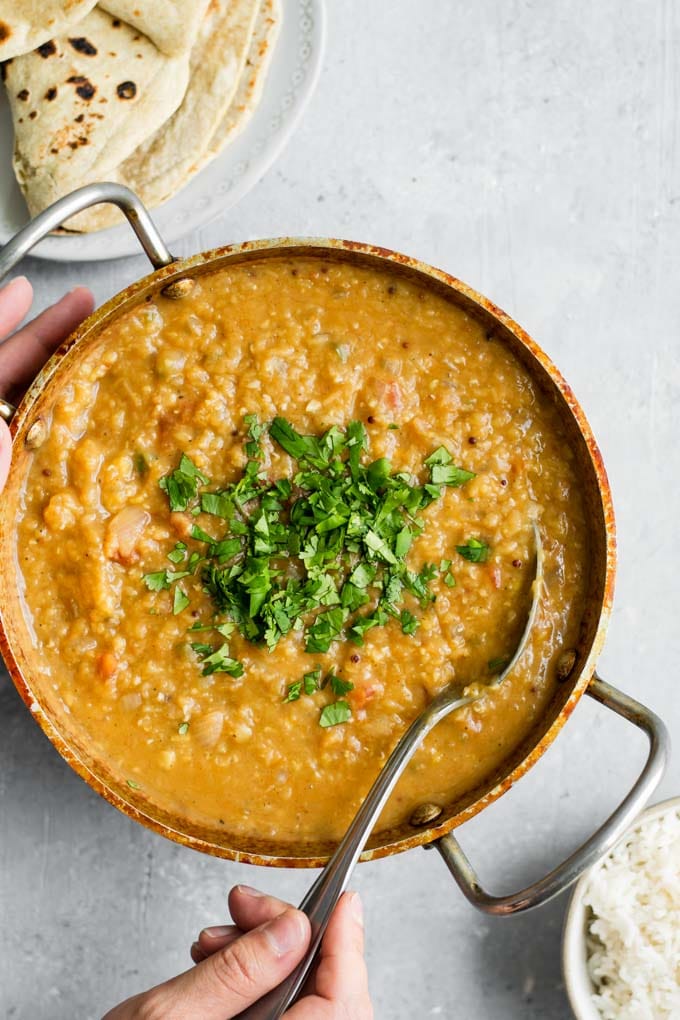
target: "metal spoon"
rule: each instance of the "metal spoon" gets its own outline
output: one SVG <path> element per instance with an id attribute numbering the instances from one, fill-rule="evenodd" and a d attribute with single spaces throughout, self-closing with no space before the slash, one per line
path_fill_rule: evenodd
<path id="1" fill-rule="evenodd" d="M 300 908 L 309 918 L 312 931 L 311 941 L 305 957 L 286 980 L 239 1015 L 239 1020 L 277 1020 L 296 1001 L 311 970 L 331 915 L 347 884 L 367 840 L 398 779 L 427 734 L 447 715 L 482 698 L 485 692 L 464 693 L 468 685 L 453 682 L 437 695 L 408 728 L 393 750 L 332 857 L 301 903 Z M 525 627 L 513 657 L 503 671 L 484 687 L 497 687 L 515 667 L 525 649 L 537 615 L 543 580 L 543 548 L 539 528 L 533 523 L 536 557 L 531 606 Z"/>

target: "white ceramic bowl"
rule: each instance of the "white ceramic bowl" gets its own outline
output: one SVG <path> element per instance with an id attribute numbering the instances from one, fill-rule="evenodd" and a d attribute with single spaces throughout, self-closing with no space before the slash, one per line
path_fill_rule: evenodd
<path id="1" fill-rule="evenodd" d="M 575 887 L 568 904 L 563 934 L 562 949 L 563 971 L 568 998 L 576 1020 L 601 1020 L 601 1015 L 594 1005 L 591 998 L 594 990 L 587 969 L 586 932 L 586 908 L 584 904 L 584 898 L 587 887 L 594 874 L 606 858 L 605 858 L 582 875 Z M 676 797 L 647 808 L 632 825 L 620 842 L 628 838 L 629 834 L 649 820 L 673 810 L 680 811 L 680 797 Z"/>

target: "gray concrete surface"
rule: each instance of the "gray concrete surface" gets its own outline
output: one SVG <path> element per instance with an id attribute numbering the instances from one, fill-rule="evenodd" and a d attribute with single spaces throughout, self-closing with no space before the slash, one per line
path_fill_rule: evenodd
<path id="1" fill-rule="evenodd" d="M 610 471 L 618 515 L 620 562 L 616 606 L 601 666 L 602 675 L 656 709 L 679 734 L 680 588 L 677 525 L 680 515 L 680 105 L 680 16 L 674 0 L 579 0 L 567 5 L 529 0 L 454 2 L 330 0 L 328 51 L 320 87 L 298 133 L 275 168 L 238 208 L 178 245 L 183 253 L 246 237 L 314 233 L 369 239 L 419 256 L 464 278 L 513 314 L 556 360 L 586 408 Z M 201 925 L 223 921 L 226 890 L 236 881 L 249 881 L 297 901 L 311 875 L 251 869 L 202 857 L 149 833 L 108 806 L 68 769 L 38 730 L 4 675 L 0 679 L 0 1015 L 25 1020 L 99 1017 L 106 1006 L 186 966 L 188 946 Z M 361 867 L 355 881 L 366 900 L 370 971 L 377 1018 L 386 1020 L 434 1017 L 562 1020 L 570 1015 L 561 980 L 559 954 L 564 898 L 531 915 L 499 921 L 480 916 L 462 900 L 437 856 L 416 852 Z M 513 792 L 462 831 L 461 838 L 489 886 L 500 891 L 539 875 L 590 833 L 627 787 L 644 757 L 644 741 L 632 729 L 586 699 L 546 757 Z M 88 281 L 101 301 L 146 269 L 142 258 L 94 266 L 27 263 L 41 307 L 78 282 Z M 680 768 L 676 754 L 657 799 L 680 792 Z"/>

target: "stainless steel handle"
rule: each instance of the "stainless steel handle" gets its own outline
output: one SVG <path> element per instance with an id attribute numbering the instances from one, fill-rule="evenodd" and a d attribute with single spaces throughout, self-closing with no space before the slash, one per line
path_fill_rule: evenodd
<path id="1" fill-rule="evenodd" d="M 77 213 L 96 204 L 109 203 L 117 205 L 125 215 L 155 269 L 171 264 L 175 259 L 166 246 L 146 208 L 136 194 L 122 185 L 107 182 L 86 185 L 58 200 L 33 219 L 12 238 L 0 251 L 0 281 L 28 254 L 35 245 L 57 227 Z M 0 417 L 9 423 L 17 409 L 8 401 L 0 398 Z"/>
<path id="2" fill-rule="evenodd" d="M 125 215 L 155 269 L 160 268 L 175 261 L 164 242 L 144 205 L 134 192 L 120 184 L 104 182 L 86 185 L 58 200 L 33 219 L 12 238 L 0 251 L 0 280 L 44 237 L 72 216 L 96 204 L 109 203 L 117 205 Z"/>
<path id="3" fill-rule="evenodd" d="M 649 754 L 641 774 L 626 797 L 601 827 L 579 848 L 546 876 L 517 893 L 504 896 L 492 896 L 483 889 L 473 868 L 453 833 L 449 833 L 430 845 L 437 848 L 458 885 L 468 900 L 479 910 L 492 915 L 508 915 L 533 908 L 551 899 L 569 887 L 581 874 L 614 846 L 635 819 L 661 780 L 670 751 L 670 738 L 664 723 L 647 707 L 603 681 L 596 674 L 587 690 L 589 695 L 644 731 L 649 740 Z"/>

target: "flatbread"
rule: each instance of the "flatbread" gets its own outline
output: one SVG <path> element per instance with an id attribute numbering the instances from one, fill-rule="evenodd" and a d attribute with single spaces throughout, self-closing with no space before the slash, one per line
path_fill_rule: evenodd
<path id="1" fill-rule="evenodd" d="M 0 0 L 0 62 L 27 53 L 50 40 L 55 36 L 63 34 L 85 16 L 95 6 L 96 0 Z"/>
<path id="2" fill-rule="evenodd" d="M 233 100 L 216 129 L 200 163 L 199 170 L 213 159 L 243 131 L 259 103 L 269 69 L 276 41 L 281 27 L 282 13 L 280 0 L 262 0 L 257 16 L 250 50 L 245 69 Z"/>
<path id="3" fill-rule="evenodd" d="M 173 56 L 189 52 L 193 45 L 210 0 L 100 0 L 99 6 L 118 18 L 145 34 L 166 55 Z"/>
<path id="4" fill-rule="evenodd" d="M 191 54 L 189 83 L 183 101 L 175 113 L 156 134 L 141 145 L 109 178 L 130 187 L 148 207 L 159 205 L 178 192 L 194 175 L 203 163 L 203 157 L 215 132 L 227 113 L 245 69 L 258 14 L 258 0 L 211 0 Z M 79 214 L 68 222 L 67 229 L 88 232 L 101 229 L 121 221 L 121 214 L 114 207 L 100 206 Z"/>
<path id="5" fill-rule="evenodd" d="M 175 112 L 185 94 L 189 71 L 189 55 L 169 59 L 144 36 L 123 23 L 115 24 L 111 16 L 95 7 L 78 25 L 79 38 L 55 37 L 53 53 L 46 59 L 37 51 L 15 58 L 5 69 L 6 84 L 15 128 L 15 173 L 33 215 L 63 195 L 84 184 L 108 179 L 117 166 Z"/>

